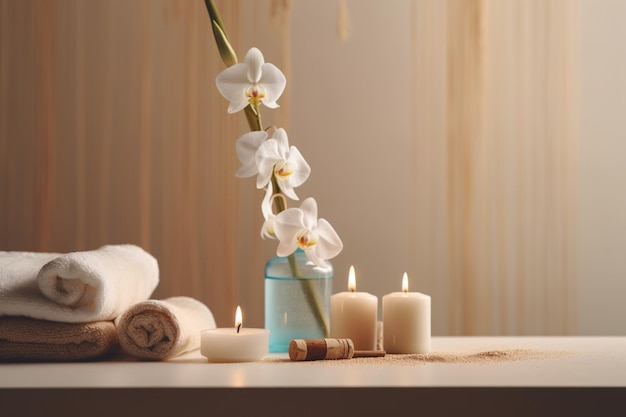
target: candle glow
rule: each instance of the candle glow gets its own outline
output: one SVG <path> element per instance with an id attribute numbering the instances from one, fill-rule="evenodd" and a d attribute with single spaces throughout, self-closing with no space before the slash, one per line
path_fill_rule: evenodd
<path id="1" fill-rule="evenodd" d="M 355 292 L 356 290 L 356 283 L 354 266 L 351 266 L 349 270 L 349 277 L 348 284 L 348 288 L 350 291 L 351 292 Z"/>
<path id="2" fill-rule="evenodd" d="M 404 293 L 408 293 L 408 277 L 406 271 L 403 276 L 402 283 L 402 292 Z"/>
<path id="3" fill-rule="evenodd" d="M 237 333 L 239 333 L 242 326 L 242 312 L 240 306 L 237 306 L 235 317 L 235 327 L 237 331 Z"/>

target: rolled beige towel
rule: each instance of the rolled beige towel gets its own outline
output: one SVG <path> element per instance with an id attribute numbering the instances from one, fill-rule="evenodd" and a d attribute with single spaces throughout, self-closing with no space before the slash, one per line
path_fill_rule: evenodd
<path id="1" fill-rule="evenodd" d="M 149 300 L 136 304 L 115 320 L 118 331 L 122 349 L 128 354 L 142 359 L 153 360 L 164 360 L 200 348 L 200 331 L 204 329 L 215 328 L 216 326 L 213 315 L 208 307 L 194 298 L 181 296 L 158 300 Z"/>
<path id="2" fill-rule="evenodd" d="M 42 320 L 19 316 L 0 317 L 0 361 L 79 361 L 99 359 L 116 351 L 119 346 L 117 331 L 112 321 L 100 321 L 85 323 L 64 323 Z"/>

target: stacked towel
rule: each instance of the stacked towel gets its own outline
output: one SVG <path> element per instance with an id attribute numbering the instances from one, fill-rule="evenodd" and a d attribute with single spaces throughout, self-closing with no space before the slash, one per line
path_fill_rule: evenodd
<path id="1" fill-rule="evenodd" d="M 159 271 L 156 259 L 139 247 L 132 245 L 107 245 L 95 250 L 65 254 L 22 252 L 0 252 L 0 315 L 24 316 L 51 321 L 81 323 L 92 321 L 113 320 L 136 303 L 147 300 L 157 286 L 159 279 Z"/>
<path id="2" fill-rule="evenodd" d="M 116 350 L 119 345 L 117 332 L 112 321 L 102 321 L 87 323 L 66 323 L 52 322 L 24 317 L 0 317 L 0 361 L 70 361 L 91 360 L 103 357 Z"/>
<path id="3" fill-rule="evenodd" d="M 156 259 L 139 247 L 132 245 L 107 245 L 95 250 L 69 253 L 0 252 L 0 360 L 55 360 L 64 361 L 94 359 L 104 356 L 119 346 L 118 334 L 113 321 L 132 306 L 149 298 L 159 282 L 159 271 Z"/>
<path id="4" fill-rule="evenodd" d="M 217 327 L 210 309 L 199 301 L 188 297 L 173 297 L 163 300 L 150 300 L 139 303 L 132 307 L 115 321 L 118 331 L 122 349 L 127 353 L 138 358 L 150 360 L 161 360 L 171 358 L 186 352 L 200 348 L 200 330 Z"/>

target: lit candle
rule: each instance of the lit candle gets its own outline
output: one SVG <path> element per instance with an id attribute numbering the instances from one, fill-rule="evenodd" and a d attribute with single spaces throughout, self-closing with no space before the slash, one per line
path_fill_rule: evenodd
<path id="1" fill-rule="evenodd" d="M 263 329 L 250 329 L 242 327 L 243 322 L 241 308 L 238 306 L 236 311 L 234 328 L 224 328 L 201 330 L 201 354 L 207 358 L 209 362 L 244 362 L 257 361 L 268 355 L 269 349 L 269 330 Z"/>
<path id="2" fill-rule="evenodd" d="M 349 272 L 348 292 L 343 292 L 335 294 L 331 296 L 330 315 L 330 336 L 333 338 L 347 338 L 352 340 L 355 350 L 376 350 L 376 333 L 378 309 L 378 297 L 365 292 L 356 292 L 356 279 L 353 265 L 351 266 Z"/>
<path id="3" fill-rule="evenodd" d="M 416 292 L 408 292 L 408 276 L 404 273 L 402 284 L 402 292 L 394 292 L 383 296 L 382 304 L 383 316 L 383 345 L 386 353 L 426 353 L 430 352 L 431 336 L 431 296 Z"/>

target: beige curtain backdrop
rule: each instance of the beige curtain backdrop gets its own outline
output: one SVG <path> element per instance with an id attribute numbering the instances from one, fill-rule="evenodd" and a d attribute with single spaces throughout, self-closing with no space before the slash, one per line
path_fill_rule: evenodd
<path id="1" fill-rule="evenodd" d="M 455 0 L 447 1 L 426 0 L 415 3 L 414 26 L 415 117 L 412 129 L 416 138 L 414 175 L 418 182 L 413 200 L 416 207 L 417 252 L 425 254 L 420 270 L 424 276 L 449 277 L 434 283 L 440 302 L 447 309 L 436 312 L 447 319 L 446 327 L 449 334 L 570 334 L 575 324 L 576 248 L 576 152 L 578 137 L 578 92 L 579 6 L 576 1 Z"/>
<path id="2" fill-rule="evenodd" d="M 246 325 L 263 327 L 263 266 L 276 247 L 259 239 L 261 194 L 250 181 L 233 177 L 239 165 L 234 150 L 235 139 L 248 129 L 242 114 L 226 115 L 227 104 L 217 93 L 213 79 L 224 67 L 216 51 L 203 1 L 132 0 L 0 0 L 0 250 L 67 251 L 90 249 L 109 243 L 136 243 L 158 258 L 162 280 L 154 296 L 191 295 L 211 306 L 219 326 L 231 325 L 237 304 L 243 307 Z M 433 299 L 434 334 L 564 334 L 570 331 L 573 318 L 575 222 L 575 173 L 577 90 L 578 6 L 575 1 L 470 0 L 367 2 L 369 7 L 411 9 L 396 20 L 411 32 L 410 48 L 396 53 L 410 58 L 410 79 L 390 80 L 411 89 L 411 112 L 404 137 L 412 137 L 407 192 L 397 204 L 411 208 L 409 218 L 393 218 L 410 237 L 402 249 L 407 255 L 404 264 L 416 273 Z M 257 46 L 290 77 L 291 39 L 313 39 L 290 25 L 290 1 L 216 0 L 240 58 L 250 46 Z M 322 205 L 345 240 L 355 245 L 345 252 L 384 260 L 385 251 L 361 236 L 369 219 L 357 219 L 352 207 Z M 342 22 L 333 38 L 348 45 L 364 34 L 358 20 L 360 2 L 343 0 L 334 5 L 330 20 Z M 292 87 L 289 82 L 279 110 L 264 114 L 264 123 L 289 127 Z M 366 269 L 362 286 L 380 297 L 398 284 L 368 281 Z M 356 150 L 369 132 L 354 131 L 340 139 Z M 372 57 L 367 50 L 345 64 L 355 66 L 354 73 L 369 71 L 361 62 Z M 310 79 L 340 91 L 341 79 L 319 80 L 314 67 Z M 333 181 L 316 163 L 314 176 L 326 189 Z M 363 181 L 358 172 L 346 172 L 345 183 Z M 328 128 L 343 122 L 332 118 L 335 112 L 325 112 Z M 337 271 L 344 271 L 354 259 L 337 260 Z M 320 98 L 309 116 L 329 105 Z M 380 114 L 380 120 L 396 120 L 395 114 Z M 315 100 L 315 91 L 300 100 Z M 354 188 L 354 201 L 364 200 Z M 326 201 L 335 201 L 329 189 Z"/>

